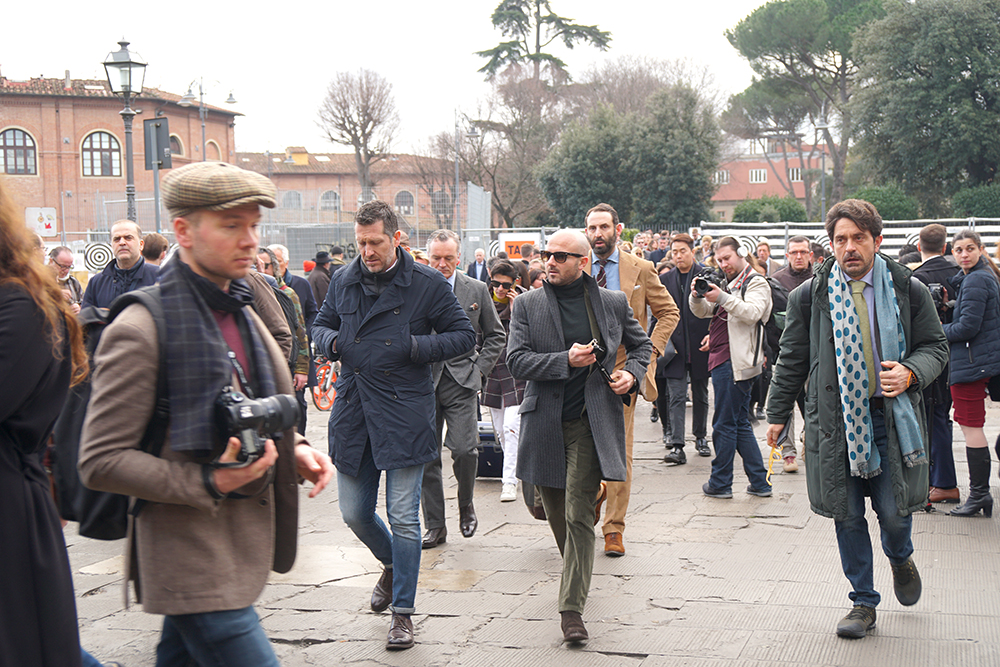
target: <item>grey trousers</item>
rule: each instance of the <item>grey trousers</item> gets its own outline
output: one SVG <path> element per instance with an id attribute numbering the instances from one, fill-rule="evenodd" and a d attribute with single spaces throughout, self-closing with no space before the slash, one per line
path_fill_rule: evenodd
<path id="1" fill-rule="evenodd" d="M 670 415 L 672 434 L 672 445 L 680 447 L 684 447 L 686 403 L 688 379 L 667 378 L 667 384 L 670 395 Z M 692 404 L 692 430 L 695 438 L 706 438 L 707 434 L 708 400 L 708 379 L 692 379 L 690 380 Z"/>
<path id="2" fill-rule="evenodd" d="M 563 559 L 558 606 L 559 611 L 575 611 L 583 613 L 592 578 L 595 542 L 594 521 L 596 500 L 600 485 L 602 474 L 588 419 L 584 418 L 562 423 L 566 462 L 566 489 L 538 486 L 547 518 Z"/>
<path id="3" fill-rule="evenodd" d="M 461 508 L 473 502 L 474 485 L 478 467 L 477 391 L 460 386 L 446 370 L 440 379 L 436 392 L 436 410 L 437 440 L 440 454 L 442 450 L 442 436 L 444 425 L 447 421 L 447 431 L 443 443 L 451 452 L 454 473 L 458 484 L 458 503 Z M 426 530 L 445 527 L 445 506 L 443 484 L 442 455 L 425 464 L 421 499 Z"/>

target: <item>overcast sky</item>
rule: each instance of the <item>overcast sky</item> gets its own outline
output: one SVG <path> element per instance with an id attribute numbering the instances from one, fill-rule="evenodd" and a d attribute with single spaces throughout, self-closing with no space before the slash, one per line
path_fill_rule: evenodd
<path id="1" fill-rule="evenodd" d="M 221 106 L 231 91 L 239 103 L 232 108 L 246 116 L 237 120 L 236 139 L 240 151 L 283 151 L 286 146 L 305 146 L 310 152 L 346 152 L 350 149 L 328 142 L 316 125 L 317 109 L 335 72 L 365 68 L 378 72 L 391 83 L 402 126 L 394 151 L 414 152 L 431 136 L 454 128 L 454 110 L 472 112 L 489 91 L 478 71 L 485 61 L 473 53 L 497 45 L 502 37 L 489 20 L 499 0 L 459 0 L 348 2 L 292 1 L 262 4 L 185 0 L 96 5 L 76 0 L 55 0 L 47 3 L 7 2 L 4 11 L 5 34 L 0 44 L 0 74 L 14 80 L 61 77 L 68 68 L 73 78 L 105 78 L 102 62 L 124 36 L 148 64 L 145 84 L 183 95 L 192 80 L 203 77 L 207 103 Z M 764 2 L 760 0 L 666 1 L 551 0 L 555 13 L 612 32 L 611 48 L 604 53 L 587 46 L 568 51 L 560 44 L 550 50 L 568 63 L 571 74 L 577 77 L 596 64 L 628 54 L 667 59 L 685 58 L 708 67 L 724 95 L 741 91 L 751 80 L 751 71 L 722 34 Z"/>

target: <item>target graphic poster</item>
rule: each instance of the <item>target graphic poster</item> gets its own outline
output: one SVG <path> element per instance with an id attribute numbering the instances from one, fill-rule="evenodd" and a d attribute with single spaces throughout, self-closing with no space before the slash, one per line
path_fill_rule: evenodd
<path id="1" fill-rule="evenodd" d="M 114 257 L 111 245 L 107 243 L 91 243 L 86 246 L 84 254 L 84 262 L 87 270 L 91 272 L 97 272 L 101 271 L 111 262 Z"/>

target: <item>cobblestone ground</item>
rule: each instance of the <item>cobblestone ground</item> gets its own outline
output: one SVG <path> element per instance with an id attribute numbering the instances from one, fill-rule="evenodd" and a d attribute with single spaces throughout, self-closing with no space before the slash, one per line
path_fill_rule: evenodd
<path id="1" fill-rule="evenodd" d="M 642 402 L 636 412 L 634 479 L 625 535 L 626 557 L 606 558 L 599 537 L 591 592 L 584 616 L 591 638 L 583 647 L 563 646 L 556 604 L 561 560 L 547 525 L 530 517 L 521 502 L 499 503 L 499 480 L 479 479 L 475 495 L 480 528 L 472 539 L 463 539 L 458 529 L 454 479 L 448 477 L 448 543 L 423 553 L 415 619 L 416 647 L 392 654 L 383 648 L 390 617 L 367 609 L 380 567 L 340 519 L 335 485 L 313 501 L 302 495 L 298 561 L 291 573 L 273 577 L 255 607 L 280 659 L 285 667 L 334 665 L 561 666 L 695 667 L 843 665 L 860 666 L 1000 666 L 1000 519 L 949 517 L 946 510 L 919 514 L 914 521 L 915 560 L 923 577 L 923 597 L 915 607 L 903 608 L 893 597 L 890 568 L 878 547 L 877 520 L 868 512 L 876 551 L 875 581 L 883 596 L 876 632 L 862 641 L 836 638 L 834 626 L 850 607 L 848 584 L 840 569 L 832 522 L 809 511 L 803 471 L 784 475 L 776 463 L 773 498 L 745 495 L 746 479 L 738 464 L 732 501 L 707 498 L 700 492 L 712 459 L 697 457 L 689 440 L 687 465 L 672 468 L 664 464 L 660 425 L 649 422 L 650 406 Z M 126 610 L 122 593 L 121 544 L 81 539 L 72 523 L 65 530 L 75 580 L 82 644 L 101 660 L 119 660 L 126 667 L 152 667 L 161 619 L 133 604 Z M 307 437 L 325 449 L 326 416 L 311 407 Z M 955 456 L 963 499 L 967 491 L 967 468 L 960 430 L 956 427 Z M 1000 409 L 989 406 L 986 429 L 991 442 L 1000 428 Z M 756 428 L 765 455 L 763 423 Z"/>

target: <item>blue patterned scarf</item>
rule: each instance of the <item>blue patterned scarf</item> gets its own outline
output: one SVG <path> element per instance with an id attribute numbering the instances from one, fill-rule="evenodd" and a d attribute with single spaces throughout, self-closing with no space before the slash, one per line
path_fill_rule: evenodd
<path id="1" fill-rule="evenodd" d="M 828 283 L 828 292 L 835 339 L 838 378 L 847 438 L 847 446 L 851 475 L 866 478 L 874 477 L 881 472 L 881 462 L 877 447 L 873 447 L 868 390 L 868 370 L 865 362 L 860 326 L 850 289 L 850 280 L 838 264 L 834 263 Z M 881 345 L 881 360 L 901 362 L 905 356 L 906 342 L 890 270 L 884 259 L 876 254 L 874 262 L 873 279 L 876 318 Z M 920 427 L 909 395 L 905 392 L 893 399 L 885 399 L 892 407 L 893 422 L 904 463 L 909 467 L 927 462 Z"/>
<path id="2" fill-rule="evenodd" d="M 231 281 L 229 292 L 224 292 L 209 280 L 194 272 L 176 255 L 159 272 L 164 311 L 168 314 L 167 327 L 168 394 L 170 402 L 170 449 L 208 456 L 220 442 L 214 419 L 215 400 L 224 387 L 231 384 L 234 369 L 227 355 L 229 349 L 212 314 L 212 310 L 234 314 L 249 333 L 251 343 L 246 352 L 253 368 L 246 370 L 257 398 L 274 395 L 276 390 L 271 360 L 263 341 L 247 312 L 252 303 L 252 292 L 243 280 Z"/>

